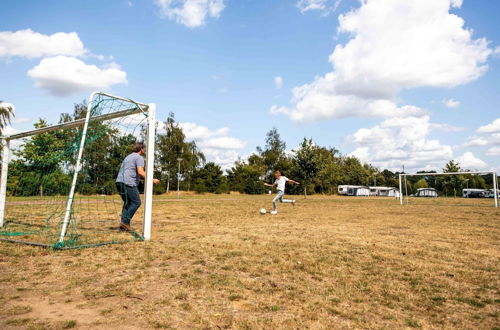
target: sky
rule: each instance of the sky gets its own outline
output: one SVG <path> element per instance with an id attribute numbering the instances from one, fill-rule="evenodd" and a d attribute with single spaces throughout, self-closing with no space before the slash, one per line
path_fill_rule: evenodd
<path id="1" fill-rule="evenodd" d="M 0 5 L 0 100 L 15 105 L 15 118 L 7 134 L 30 129 L 40 117 L 57 124 L 60 113 L 72 111 L 73 105 L 87 98 L 92 91 L 98 90 L 148 103 L 157 103 L 157 118 L 164 121 L 172 111 L 189 139 L 195 140 L 209 160 L 228 168 L 239 158 L 244 159 L 264 143 L 266 132 L 276 126 L 290 151 L 296 148 L 304 137 L 313 139 L 317 145 L 334 147 L 382 169 L 439 170 L 452 158 L 469 170 L 500 170 L 500 24 L 498 20 L 500 1 L 480 0 L 150 0 L 111 1 L 91 0 L 55 1 L 1 0 Z"/>

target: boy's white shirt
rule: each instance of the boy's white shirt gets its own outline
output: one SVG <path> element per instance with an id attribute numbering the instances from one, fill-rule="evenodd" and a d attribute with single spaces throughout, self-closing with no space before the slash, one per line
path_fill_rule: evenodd
<path id="1" fill-rule="evenodd" d="M 277 185 L 277 190 L 285 192 L 285 185 L 287 181 L 289 181 L 288 177 L 282 176 L 280 178 L 275 180 L 275 184 Z"/>

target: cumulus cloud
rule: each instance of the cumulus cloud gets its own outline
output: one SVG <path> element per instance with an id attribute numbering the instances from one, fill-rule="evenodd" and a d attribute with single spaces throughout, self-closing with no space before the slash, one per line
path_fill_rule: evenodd
<path id="1" fill-rule="evenodd" d="M 274 82 L 276 89 L 281 89 L 283 85 L 283 78 L 280 76 L 278 76 L 274 78 Z"/>
<path id="2" fill-rule="evenodd" d="M 107 89 L 113 85 L 118 84 L 127 84 L 127 77 L 126 72 L 122 71 L 118 65 L 113 63 L 105 67 L 99 67 L 95 65 L 89 65 L 74 57 L 62 56 L 57 56 L 48 58 L 42 59 L 38 65 L 28 71 L 28 76 L 32 78 L 37 87 L 47 90 L 50 94 L 58 96 L 63 96 L 85 91 L 89 91 L 97 89 Z"/>
<path id="3" fill-rule="evenodd" d="M 225 9 L 224 0 L 156 0 L 156 5 L 160 8 L 161 14 L 170 19 L 191 28 L 199 27 L 205 25 L 208 18 L 219 18 L 221 13 Z"/>
<path id="4" fill-rule="evenodd" d="M 456 100 L 452 99 L 443 99 L 442 102 L 446 107 L 451 108 L 456 108 L 460 106 L 460 102 Z"/>
<path id="5" fill-rule="evenodd" d="M 482 126 L 477 129 L 477 132 L 482 133 L 495 133 L 500 132 L 500 118 L 499 118 L 497 119 L 496 119 L 492 122 L 486 125 Z"/>
<path id="6" fill-rule="evenodd" d="M 364 0 L 359 8 L 339 16 L 339 32 L 353 35 L 345 45 L 337 45 L 329 58 L 334 70 L 322 76 L 317 77 L 310 83 L 294 88 L 290 107 L 273 106 L 270 112 L 287 114 L 293 121 L 304 122 L 333 118 L 383 116 L 390 116 L 395 113 L 382 108 L 394 102 L 400 90 L 421 87 L 452 87 L 467 83 L 480 77 L 487 69 L 486 61 L 493 52 L 489 47 L 486 38 L 473 39 L 471 30 L 465 29 L 463 19 L 449 12 L 451 7 L 461 7 L 461 0 L 415 0 L 411 1 L 389 0 Z"/>
<path id="7" fill-rule="evenodd" d="M 378 125 L 371 128 L 363 128 L 354 133 L 350 140 L 358 147 L 351 154 L 366 162 L 379 167 L 395 170 L 400 170 L 403 164 L 408 169 L 429 169 L 438 167 L 452 158 L 453 154 L 452 147 L 444 144 L 435 139 L 431 139 L 428 137 L 433 128 L 428 115 L 418 117 L 404 117 L 387 119 Z"/>
<path id="8" fill-rule="evenodd" d="M 196 141 L 198 145 L 205 155 L 208 161 L 212 161 L 219 165 L 224 169 L 230 168 L 238 158 L 240 156 L 238 150 L 243 149 L 246 145 L 245 141 L 229 136 L 230 131 L 229 128 L 225 127 L 212 130 L 205 126 L 190 122 L 179 123 L 187 139 Z"/>
<path id="9" fill-rule="evenodd" d="M 9 31 L 0 31 L 0 57 L 11 57 L 16 56 L 30 58 L 35 58 L 60 55 L 75 56 L 81 56 L 89 52 L 85 48 L 77 33 L 73 32 L 68 33 L 60 32 L 49 35 L 38 33 L 30 29 L 26 29 L 13 32 Z"/>
<path id="10" fill-rule="evenodd" d="M 476 170 L 482 170 L 488 168 L 488 165 L 482 160 L 478 158 L 471 152 L 465 152 L 465 153 L 457 158 L 458 163 L 460 164 L 461 168 L 465 169 Z"/>

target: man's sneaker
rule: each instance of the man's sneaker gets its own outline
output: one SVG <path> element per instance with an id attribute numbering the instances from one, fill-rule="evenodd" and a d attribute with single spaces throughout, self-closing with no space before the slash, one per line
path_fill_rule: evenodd
<path id="1" fill-rule="evenodd" d="M 120 230 L 129 232 L 133 232 L 133 231 L 130 225 L 122 223 L 120 223 Z"/>
<path id="2" fill-rule="evenodd" d="M 293 207 L 294 206 L 295 206 L 296 201 L 294 200 L 293 199 L 291 203 Z"/>

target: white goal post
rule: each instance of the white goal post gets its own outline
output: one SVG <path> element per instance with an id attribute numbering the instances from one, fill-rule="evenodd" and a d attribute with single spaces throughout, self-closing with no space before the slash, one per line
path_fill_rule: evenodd
<path id="1" fill-rule="evenodd" d="M 495 171 L 476 171 L 474 172 L 458 172 L 436 173 L 403 173 L 399 174 L 399 178 L 400 200 L 400 204 L 403 205 L 403 180 L 406 180 L 406 176 L 431 176 L 454 175 L 491 175 L 493 180 L 494 207 L 498 208 L 498 182 L 497 175 Z"/>
<path id="2" fill-rule="evenodd" d="M 151 240 L 152 214 L 153 176 L 154 168 L 156 116 L 156 104 L 152 103 L 146 104 L 129 99 L 97 91 L 91 94 L 88 101 L 86 117 L 84 118 L 28 131 L 7 136 L 1 136 L 0 139 L 2 147 L 2 164 L 0 180 L 0 229 L 4 226 L 5 211 L 6 207 L 8 175 L 12 141 L 31 137 L 42 133 L 46 133 L 69 128 L 80 128 L 82 132 L 77 154 L 75 170 L 72 176 L 71 186 L 69 192 L 66 203 L 64 218 L 58 240 L 59 243 L 63 243 L 72 213 L 73 203 L 75 196 L 75 189 L 79 173 L 82 169 L 82 157 L 85 147 L 87 131 L 91 120 L 94 122 L 103 122 L 109 120 L 135 115 L 142 113 L 146 116 L 144 127 L 146 135 L 146 174 L 144 190 L 144 203 L 143 236 L 144 240 Z M 117 111 L 99 115 L 91 116 L 91 109 L 96 106 L 102 96 L 114 100 L 123 102 L 131 105 L 126 109 L 121 109 Z"/>

